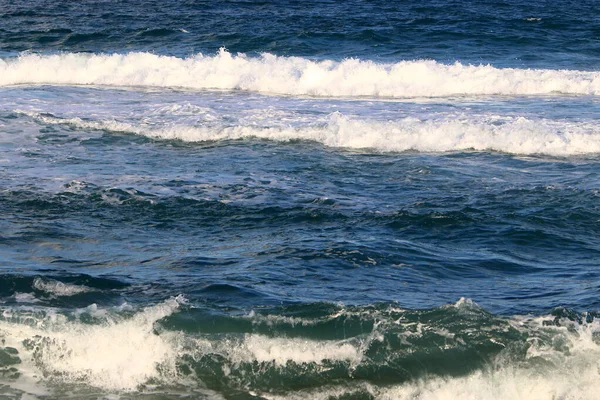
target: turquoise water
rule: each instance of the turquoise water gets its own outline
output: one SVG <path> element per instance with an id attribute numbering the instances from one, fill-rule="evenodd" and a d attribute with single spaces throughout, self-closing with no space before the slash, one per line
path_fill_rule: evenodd
<path id="1" fill-rule="evenodd" d="M 403 2 L 231 2 L 44 1 L 0 4 L 0 397 L 19 399 L 456 399 L 594 399 L 598 380 L 599 330 L 600 139 L 597 5 L 592 2 Z"/>

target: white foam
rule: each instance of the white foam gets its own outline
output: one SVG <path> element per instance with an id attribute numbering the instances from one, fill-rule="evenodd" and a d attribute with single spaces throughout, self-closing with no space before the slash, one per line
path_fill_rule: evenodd
<path id="1" fill-rule="evenodd" d="M 405 399 L 440 400 L 453 399 L 476 400 L 502 400 L 506 399 L 523 400 L 550 400 L 559 399 L 580 400 L 597 398 L 599 373 L 592 368 L 581 371 L 554 371 L 553 373 L 543 374 L 516 368 L 509 368 L 496 372 L 478 372 L 463 378 L 445 379 L 438 378 L 376 391 L 376 398 L 383 400 L 401 400 Z"/>
<path id="2" fill-rule="evenodd" d="M 31 386 L 27 391 L 31 393 L 40 389 L 35 383 L 35 377 L 44 376 L 48 381 L 72 384 L 83 383 L 106 390 L 123 391 L 135 391 L 152 379 L 155 384 L 173 385 L 185 379 L 178 375 L 176 364 L 182 354 L 201 357 L 206 354 L 222 354 L 234 365 L 258 362 L 283 367 L 289 362 L 322 365 L 326 360 L 333 361 L 340 360 L 358 364 L 362 356 L 362 350 L 354 344 L 347 341 L 320 341 L 295 338 L 275 338 L 262 335 L 250 334 L 235 338 L 216 340 L 185 337 L 182 333 L 162 331 L 157 335 L 154 323 L 176 311 L 185 300 L 179 297 L 148 307 L 128 318 L 121 318 L 94 305 L 81 310 L 77 314 L 87 313 L 103 320 L 102 324 L 90 325 L 57 313 L 41 313 L 24 308 L 4 310 L 0 328 L 5 345 L 17 348 L 24 363 L 18 366 L 23 377 L 12 386 L 21 389 Z M 34 342 L 34 349 L 24 346 L 27 341 Z"/>
<path id="3" fill-rule="evenodd" d="M 25 293 L 15 292 L 14 297 L 15 301 L 19 303 L 32 303 L 39 302 L 40 300 L 36 298 L 34 294 L 32 293 Z"/>
<path id="4" fill-rule="evenodd" d="M 192 338 L 181 333 L 164 331 L 155 332 L 155 322 L 177 311 L 184 299 L 180 297 L 143 309 L 129 318 L 120 318 L 93 305 L 80 312 L 104 317 L 106 323 L 98 325 L 85 324 L 60 314 L 19 310 L 4 310 L 4 319 L 0 321 L 0 330 L 6 346 L 16 347 L 23 362 L 18 367 L 23 376 L 11 387 L 33 394 L 46 392 L 44 385 L 36 384 L 34 376 L 64 383 L 83 383 L 110 391 L 137 391 L 150 380 L 155 384 L 175 385 L 184 381 L 177 374 L 176 364 L 183 353 L 192 357 L 218 353 L 229 361 L 223 367 L 225 372 L 241 363 L 266 363 L 285 368 L 288 363 L 307 364 L 329 369 L 326 361 L 344 361 L 354 366 L 364 361 L 364 354 L 371 337 L 353 340 L 310 340 L 299 338 L 272 337 L 256 334 L 214 338 Z M 443 400 L 447 399 L 488 400 L 513 399 L 517 400 L 586 399 L 596 398 L 600 384 L 600 346 L 597 335 L 600 330 L 599 322 L 578 324 L 562 321 L 563 326 L 545 326 L 543 322 L 552 321 L 552 316 L 535 318 L 522 317 L 510 319 L 510 323 L 517 329 L 528 334 L 531 345 L 525 360 L 516 360 L 502 353 L 486 368 L 463 377 L 445 378 L 430 376 L 401 384 L 381 386 L 355 381 L 338 386 L 326 386 L 307 391 L 297 391 L 284 394 L 258 393 L 262 397 L 276 399 L 326 399 L 356 390 L 370 393 L 374 398 L 383 400 L 402 399 Z M 478 306 L 462 298 L 455 307 L 471 309 Z M 27 349 L 24 344 L 28 340 L 34 341 L 36 349 Z M 543 357 L 544 363 L 535 362 Z M 378 335 L 375 328 L 371 334 Z M 187 383 L 194 386 L 199 382 Z"/>
<path id="5" fill-rule="evenodd" d="M 173 298 L 162 303 L 142 310 L 131 318 L 122 320 L 111 318 L 101 325 L 91 325 L 69 320 L 59 315 L 50 315 L 34 323 L 24 324 L 12 317 L 0 322 L 0 327 L 7 346 L 18 348 L 23 364 L 18 367 L 24 374 L 24 379 L 34 376 L 44 376 L 51 380 L 69 383 L 83 383 L 108 390 L 130 391 L 135 390 L 150 379 L 167 379 L 172 384 L 176 375 L 175 361 L 178 354 L 179 338 L 178 333 L 164 333 L 158 336 L 154 331 L 154 322 L 175 312 L 184 299 L 180 298 Z M 27 349 L 23 344 L 28 340 L 35 342 L 35 350 Z"/>
<path id="6" fill-rule="evenodd" d="M 591 71 L 497 68 L 487 65 L 465 65 L 458 63 L 448 65 L 429 60 L 403 61 L 395 63 L 379 63 L 368 60 L 348 59 L 341 61 L 325 60 L 317 61 L 299 57 L 281 57 L 266 53 L 254 58 L 241 54 L 233 55 L 222 48 L 216 55 L 199 54 L 188 58 L 181 58 L 138 52 L 123 54 L 96 54 L 66 53 L 53 55 L 23 54 L 17 58 L 0 60 L 0 86 L 49 84 L 62 85 L 92 85 L 170 87 L 201 89 L 245 90 L 286 95 L 401 97 L 429 97 L 459 95 L 537 95 L 554 93 L 596 95 L 600 94 L 600 72 Z"/>
<path id="7" fill-rule="evenodd" d="M 465 310 L 481 310 L 480 306 L 470 298 L 461 297 L 457 302 L 453 304 L 454 307 L 458 309 Z"/>
<path id="8" fill-rule="evenodd" d="M 95 290 L 83 285 L 76 285 L 64 283 L 56 280 L 44 278 L 44 279 L 38 277 L 33 280 L 33 287 L 38 290 L 42 291 L 55 296 L 71 296 L 92 291 Z"/>
<path id="9" fill-rule="evenodd" d="M 202 338 L 190 340 L 192 357 L 201 357 L 207 354 L 219 354 L 223 356 L 233 365 L 260 363 L 272 364 L 277 367 L 284 367 L 290 362 L 298 364 L 312 364 L 320 367 L 327 361 L 345 361 L 353 365 L 357 365 L 363 357 L 362 350 L 359 341 L 352 342 L 347 340 L 338 341 L 334 340 L 321 341 L 296 338 L 271 337 L 258 334 L 247 334 L 241 337 L 233 337 L 215 341 Z"/>
<path id="10" fill-rule="evenodd" d="M 491 150 L 515 154 L 542 154 L 560 156 L 600 153 L 600 126 L 592 121 L 568 121 L 541 119 L 535 120 L 522 117 L 487 115 L 451 115 L 433 119 L 421 119 L 410 117 L 392 121 L 355 120 L 336 112 L 331 114 L 327 122 L 290 127 L 263 127 L 251 125 L 214 126 L 165 125 L 160 127 L 109 120 L 84 120 L 80 118 L 59 118 L 28 111 L 20 111 L 44 123 L 70 125 L 78 128 L 133 133 L 157 139 L 179 140 L 193 142 L 231 140 L 254 138 L 278 141 L 305 140 L 315 141 L 328 146 L 356 149 L 372 149 L 385 152 L 417 151 L 426 152 L 440 152 L 474 150 L 479 151 Z"/>
<path id="11" fill-rule="evenodd" d="M 274 338 L 261 335 L 247 335 L 241 344 L 229 347 L 227 351 L 231 353 L 231 359 L 235 362 L 251 362 L 255 360 L 259 362 L 270 362 L 280 366 L 284 365 L 289 361 L 299 364 L 308 363 L 314 363 L 319 364 L 326 360 L 335 361 L 355 361 L 360 360 L 361 356 L 360 349 L 348 342 L 340 341 L 318 341 L 302 339 L 286 338 Z"/>
<path id="12" fill-rule="evenodd" d="M 454 378 L 436 378 L 432 377 L 414 382 L 384 387 L 362 383 L 354 385 L 332 386 L 309 391 L 300 391 L 283 395 L 275 395 L 267 393 L 259 393 L 263 397 L 273 400 L 297 400 L 309 398 L 316 400 L 324 400 L 340 397 L 345 394 L 356 392 L 368 393 L 376 400 L 447 400 L 451 399 L 472 400 L 557 400 L 583 400 L 594 399 L 598 397 L 599 383 L 598 365 L 593 363 L 583 369 L 556 371 L 543 373 L 517 368 L 505 368 L 498 371 L 479 371 L 464 377 Z"/>
<path id="13" fill-rule="evenodd" d="M 509 368 L 498 371 L 477 372 L 465 377 L 455 378 L 431 378 L 402 385 L 395 385 L 384 388 L 366 384 L 359 385 L 354 389 L 369 393 L 377 400 L 446 400 L 450 399 L 473 400 L 553 400 L 557 399 L 568 400 L 584 400 L 597 398 L 599 387 L 597 365 L 589 365 L 590 369 L 573 371 L 559 371 L 543 374 L 517 368 Z M 263 395 L 270 399 L 296 399 L 309 398 L 317 400 L 326 399 L 348 393 L 348 388 L 334 387 L 319 391 L 282 396 Z"/>

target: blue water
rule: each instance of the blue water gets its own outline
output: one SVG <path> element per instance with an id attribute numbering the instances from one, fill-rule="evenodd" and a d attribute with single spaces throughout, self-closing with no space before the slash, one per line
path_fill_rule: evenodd
<path id="1" fill-rule="evenodd" d="M 0 3 L 0 396 L 9 399 L 457 399 L 594 399 L 600 368 L 600 271 L 600 127 L 600 21 L 596 2 L 444 1 L 416 2 L 350 1 L 105 1 Z"/>

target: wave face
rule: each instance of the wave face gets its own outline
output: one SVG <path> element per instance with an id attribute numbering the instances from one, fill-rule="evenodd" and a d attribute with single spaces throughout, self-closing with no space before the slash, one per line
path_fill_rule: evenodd
<path id="1" fill-rule="evenodd" d="M 433 61 L 403 61 L 395 63 L 378 63 L 366 60 L 348 59 L 342 61 L 324 60 L 320 61 L 297 57 L 284 57 L 265 53 L 255 59 L 241 54 L 233 55 L 223 49 L 215 56 L 198 55 L 184 58 L 135 52 L 124 54 L 82 54 L 72 53 L 52 55 L 23 54 L 17 58 L 0 60 L 0 85 L 86 85 L 199 89 L 242 90 L 276 94 L 333 97 L 349 97 L 360 96 L 394 98 L 430 97 L 465 95 L 548 95 L 557 94 L 600 95 L 600 73 L 571 70 L 518 69 L 510 68 L 501 69 L 486 65 L 443 64 Z"/>
<path id="2" fill-rule="evenodd" d="M 346 307 L 324 303 L 269 308 L 238 315 L 191 306 L 180 296 L 142 309 L 124 305 L 109 308 L 92 305 L 71 313 L 51 312 L 22 307 L 3 308 L 0 323 L 3 344 L 0 348 L 0 372 L 11 377 L 6 382 L 16 390 L 35 392 L 45 383 L 57 388 L 59 396 L 84 398 L 98 389 L 124 394 L 134 392 L 159 395 L 164 389 L 173 388 L 183 397 L 194 394 L 198 398 L 249 396 L 266 399 L 293 399 L 297 398 L 342 399 L 348 396 L 375 399 L 450 398 L 457 396 L 464 398 L 514 399 L 583 398 L 595 394 L 600 350 L 597 338 L 600 331 L 595 314 L 580 314 L 559 307 L 549 316 L 504 318 L 488 313 L 470 300 L 462 299 L 456 303 L 426 310 L 408 310 L 391 303 Z M 57 393 L 47 392 L 45 398 L 53 398 Z M 36 384 L 34 376 L 42 377 Z"/>

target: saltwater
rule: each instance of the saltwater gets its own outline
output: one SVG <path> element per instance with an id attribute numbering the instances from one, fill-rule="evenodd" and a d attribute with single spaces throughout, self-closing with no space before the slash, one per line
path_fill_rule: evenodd
<path id="1" fill-rule="evenodd" d="M 0 398 L 13 399 L 510 399 L 594 399 L 600 395 L 600 342 L 600 3 L 593 1 L 499 0 L 307 1 L 3 0 L 0 6 Z"/>

